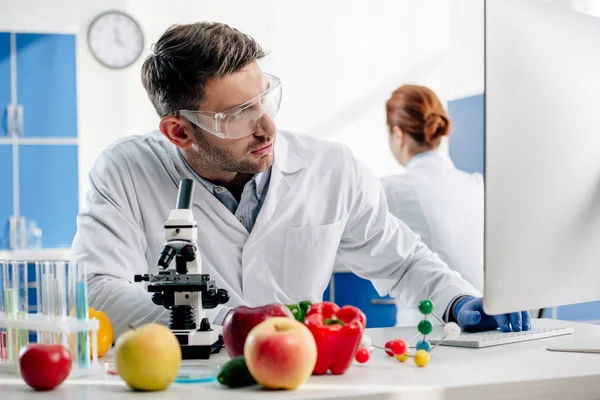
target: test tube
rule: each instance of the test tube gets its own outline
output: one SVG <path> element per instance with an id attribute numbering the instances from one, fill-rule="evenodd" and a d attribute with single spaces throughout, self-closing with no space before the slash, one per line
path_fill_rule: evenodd
<path id="1" fill-rule="evenodd" d="M 68 283 L 69 269 L 70 267 L 68 262 L 62 261 L 56 261 L 54 264 L 53 278 L 54 284 L 54 317 L 66 320 L 71 312 L 68 302 L 69 288 Z M 56 343 L 60 343 L 68 347 L 69 347 L 70 334 L 66 333 L 56 335 Z"/>
<path id="2" fill-rule="evenodd" d="M 70 261 L 68 270 L 69 292 L 68 310 L 73 310 L 76 318 L 80 320 L 88 320 L 87 276 L 86 269 L 84 264 L 76 261 Z M 75 353 L 78 366 L 86 368 L 90 366 L 90 344 L 89 331 L 77 332 L 76 351 Z"/>
<path id="3" fill-rule="evenodd" d="M 35 263 L 35 282 L 36 304 L 36 313 L 38 317 L 42 316 L 42 288 L 41 281 L 43 262 L 37 261 Z M 42 331 L 37 331 L 36 339 L 38 343 L 43 343 Z"/>
<path id="4" fill-rule="evenodd" d="M 17 286 L 17 320 L 26 320 L 28 317 L 29 306 L 28 301 L 28 266 L 26 262 L 18 261 L 12 261 L 13 268 L 16 272 Z M 29 331 L 26 329 L 22 329 L 18 331 L 18 349 L 29 344 Z"/>
<path id="5" fill-rule="evenodd" d="M 67 316 L 67 286 L 65 268 L 67 268 L 64 261 L 50 261 L 47 265 L 48 271 L 49 297 L 48 301 L 49 315 L 54 321 L 61 319 L 65 319 Z M 68 335 L 64 335 L 56 332 L 49 333 L 51 344 L 66 344 L 68 339 Z"/>
<path id="6" fill-rule="evenodd" d="M 0 318 L 5 319 L 4 308 L 4 269 L 5 261 L 0 259 Z M 6 341 L 6 333 L 5 328 L 0 328 L 0 364 L 5 363 L 7 357 L 5 341 Z"/>
<path id="7" fill-rule="evenodd" d="M 47 319 L 52 319 L 54 316 L 54 290 L 53 275 L 54 267 L 53 262 L 46 261 L 36 263 L 38 277 L 37 277 L 36 282 L 38 286 L 37 295 L 37 304 L 38 314 Z M 54 333 L 45 331 L 43 332 L 38 332 L 38 342 L 45 344 L 55 344 Z"/>
<path id="8" fill-rule="evenodd" d="M 63 319 L 66 319 L 70 312 L 68 308 L 68 289 L 69 263 L 64 261 L 58 261 L 54 263 L 55 267 L 54 270 L 55 292 L 54 315 Z"/>
<path id="9" fill-rule="evenodd" d="M 13 320 L 17 320 L 18 304 L 18 272 L 12 262 L 5 262 L 3 266 L 3 281 L 4 303 L 4 315 L 7 321 Z M 19 349 L 19 335 L 17 330 L 13 328 L 6 328 L 6 355 L 9 363 L 16 363 Z"/>
<path id="10" fill-rule="evenodd" d="M 46 286 L 44 283 L 46 272 L 46 262 L 42 261 L 38 261 L 35 263 L 36 283 L 36 309 L 38 318 L 43 318 L 47 317 L 45 305 L 44 301 L 45 299 L 45 294 Z M 37 342 L 42 344 L 46 344 L 46 333 L 42 331 L 37 331 Z"/>

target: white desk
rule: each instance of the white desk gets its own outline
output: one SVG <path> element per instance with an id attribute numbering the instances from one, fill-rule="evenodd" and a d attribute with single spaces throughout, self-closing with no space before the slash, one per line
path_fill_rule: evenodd
<path id="1" fill-rule="evenodd" d="M 201 384 L 173 384 L 167 391 L 147 394 L 130 391 L 118 377 L 100 374 L 92 379 L 70 379 L 54 391 L 38 393 L 33 392 L 16 377 L 0 377 L 0 398 L 43 399 L 106 399 L 113 400 L 150 398 L 155 399 L 260 399 L 339 398 L 400 400 L 411 399 L 566 399 L 572 400 L 600 398 L 600 354 L 581 354 L 549 352 L 546 347 L 569 342 L 576 338 L 589 339 L 596 337 L 600 340 L 600 326 L 550 320 L 535 320 L 534 326 L 549 324 L 575 327 L 575 334 L 566 336 L 482 349 L 472 349 L 440 347 L 433 352 L 431 362 L 426 368 L 417 368 L 410 358 L 404 365 L 379 350 L 374 350 L 370 361 L 363 365 L 354 364 L 344 375 L 311 377 L 305 385 L 296 391 L 267 391 L 255 388 L 234 390 L 223 388 L 216 382 Z M 401 338 L 409 341 L 417 330 L 409 328 L 386 328 L 369 330 L 373 343 L 383 345 L 388 339 Z M 223 353 L 207 362 L 223 362 L 227 357 Z"/>

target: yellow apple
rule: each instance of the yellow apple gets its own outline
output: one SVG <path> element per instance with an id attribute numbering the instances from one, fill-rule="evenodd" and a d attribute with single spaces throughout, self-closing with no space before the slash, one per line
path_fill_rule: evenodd
<path id="1" fill-rule="evenodd" d="M 310 377 L 315 366 L 317 358 L 317 348 L 313 335 L 305 325 L 293 319 L 285 317 L 275 317 L 266 320 L 255 326 L 248 334 L 244 347 L 244 355 L 249 370 L 256 381 L 266 388 L 273 389 L 296 389 Z"/>
<path id="2" fill-rule="evenodd" d="M 174 334 L 165 326 L 155 323 L 151 323 L 137 328 L 133 328 L 118 337 L 115 347 L 115 362 L 118 375 L 134 390 L 147 391 L 154 391 L 165 390 L 176 379 L 181 363 L 182 357 L 180 345 Z"/>

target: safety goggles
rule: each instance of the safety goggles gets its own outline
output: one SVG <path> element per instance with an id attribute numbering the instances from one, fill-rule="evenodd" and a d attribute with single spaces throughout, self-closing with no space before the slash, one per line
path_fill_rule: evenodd
<path id="1" fill-rule="evenodd" d="M 268 88 L 264 92 L 245 103 L 222 112 L 199 111 L 183 110 L 179 111 L 179 115 L 186 118 L 192 123 L 202 129 L 218 137 L 225 139 L 238 139 L 253 134 L 256 130 L 261 119 L 267 114 L 273 120 L 279 109 L 282 92 L 281 81 L 276 77 L 268 74 L 264 74 L 268 81 Z"/>

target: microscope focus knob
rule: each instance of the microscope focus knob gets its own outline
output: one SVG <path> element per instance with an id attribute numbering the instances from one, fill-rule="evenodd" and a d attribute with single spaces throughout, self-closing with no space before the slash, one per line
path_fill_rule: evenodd
<path id="1" fill-rule="evenodd" d="M 150 281 L 148 275 L 135 275 L 134 278 L 134 282 Z"/>
<path id="2" fill-rule="evenodd" d="M 194 261 L 195 257 L 196 257 L 195 250 L 194 246 L 188 245 L 182 248 L 180 252 L 181 256 L 182 257 L 188 262 Z"/>
<path id="3" fill-rule="evenodd" d="M 153 294 L 152 299 L 153 303 L 159 306 L 162 306 L 164 303 L 164 297 L 163 293 L 159 292 L 157 292 Z"/>
<path id="4" fill-rule="evenodd" d="M 229 301 L 230 297 L 228 291 L 224 289 L 219 289 L 217 290 L 218 304 L 225 304 Z"/>

